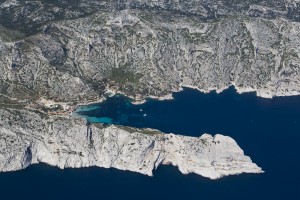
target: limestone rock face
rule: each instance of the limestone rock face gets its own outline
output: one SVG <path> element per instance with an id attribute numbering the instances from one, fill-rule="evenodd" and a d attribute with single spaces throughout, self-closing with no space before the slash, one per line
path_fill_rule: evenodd
<path id="1" fill-rule="evenodd" d="M 162 133 L 153 130 L 114 126 L 104 127 L 97 124 L 87 128 L 82 121 L 68 115 L 77 104 L 102 100 L 105 94 L 119 92 L 131 97 L 138 101 L 144 100 L 148 97 L 159 98 L 170 97 L 171 92 L 180 90 L 185 86 L 195 88 L 203 92 L 215 91 L 220 92 L 232 85 L 240 92 L 255 91 L 259 96 L 268 98 L 300 94 L 300 0 L 263 1 L 249 0 L 238 1 L 232 0 L 97 0 L 51 0 L 38 1 L 16 0 L 5 0 L 0 2 L 0 171 L 10 171 L 22 169 L 33 163 L 44 162 L 61 168 L 70 167 L 86 167 L 91 166 L 110 167 L 138 172 L 149 175 L 159 164 L 171 164 L 177 166 L 182 173 L 196 173 L 213 179 L 232 174 L 263 172 L 243 152 L 231 138 L 219 135 L 214 136 L 206 135 L 196 138 Z M 57 118 L 52 114 L 63 115 Z"/>
<path id="2" fill-rule="evenodd" d="M 170 164 L 178 167 L 183 174 L 194 173 L 212 179 L 216 179 L 224 176 L 243 173 L 262 173 L 263 171 L 257 165 L 253 163 L 249 157 L 244 155 L 243 150 L 238 146 L 234 140 L 229 137 L 219 135 L 213 136 L 205 134 L 200 137 L 189 137 L 177 135 L 161 133 L 155 130 L 113 126 L 104 127 L 100 125 L 85 126 L 84 121 L 80 119 L 61 117 L 49 117 L 39 114 L 22 110 L 0 109 L 0 172 L 11 171 L 23 169 L 32 164 L 43 162 L 61 168 L 76 168 L 94 166 L 109 168 L 114 168 L 136 172 L 151 176 L 154 170 L 160 165 Z"/>
<path id="3" fill-rule="evenodd" d="M 180 90 L 182 86 L 194 87 L 204 92 L 214 90 L 221 91 L 233 84 L 239 92 L 256 91 L 258 96 L 266 97 L 294 95 L 300 94 L 300 54 L 299 50 L 300 40 L 300 26 L 295 17 L 291 19 L 289 15 L 279 10 L 287 8 L 279 4 L 272 12 L 269 7 L 264 6 L 252 5 L 251 9 L 261 13 L 274 13 L 273 17 L 251 15 L 250 12 L 229 12 L 218 17 L 209 17 L 214 11 L 204 11 L 211 7 L 203 7 L 202 1 L 190 1 L 190 5 L 184 1 L 169 3 L 165 1 L 129 1 L 128 5 L 122 2 L 117 5 L 110 2 L 109 6 L 97 8 L 93 14 L 53 21 L 49 19 L 46 24 L 41 24 L 34 34 L 27 34 L 23 32 L 2 27 L 0 29 L 0 83 L 2 98 L 8 101 L 13 100 L 26 102 L 35 102 L 37 97 L 44 96 L 61 101 L 76 103 L 88 100 L 95 100 L 101 98 L 106 90 L 112 89 L 133 97 L 139 97 L 143 99 L 150 96 L 159 97 L 167 95 L 174 91 Z M 18 11 L 18 6 L 11 3 L 12 8 L 8 12 Z M 6 5 L 1 9 L 6 11 Z"/>

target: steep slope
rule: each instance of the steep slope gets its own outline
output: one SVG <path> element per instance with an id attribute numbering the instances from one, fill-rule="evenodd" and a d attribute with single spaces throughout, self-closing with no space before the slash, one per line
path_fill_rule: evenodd
<path id="1" fill-rule="evenodd" d="M 21 110 L 1 109 L 0 114 L 0 171 L 11 171 L 23 169 L 29 165 L 42 162 L 53 166 L 57 166 L 61 168 L 74 168 L 96 166 L 109 168 L 111 167 L 123 170 L 127 170 L 149 175 L 160 165 L 171 164 L 178 167 L 181 172 L 185 174 L 190 173 L 195 173 L 212 179 L 216 179 L 224 176 L 243 173 L 262 173 L 262 170 L 247 157 L 232 138 L 219 135 L 213 136 L 205 134 L 198 138 L 169 134 L 164 134 L 155 130 L 145 129 L 137 129 L 113 126 L 103 127 L 96 125 L 86 127 L 83 120 L 71 118 L 59 117 L 52 117 L 46 118 L 39 114 Z"/>
<path id="2" fill-rule="evenodd" d="M 299 24 L 280 19 L 269 20 L 243 17 L 230 17 L 211 22 L 199 22 L 196 18 L 172 15 L 168 12 L 155 13 L 148 11 L 137 11 L 125 10 L 121 12 L 100 12 L 84 18 L 50 23 L 39 33 L 24 39 L 14 41 L 14 36 L 18 34 L 9 30 L 2 31 L 0 54 L 0 81 L 1 93 L 12 99 L 22 97 L 27 97 L 29 102 L 35 102 L 40 96 L 76 104 L 81 101 L 94 100 L 101 98 L 107 89 L 113 89 L 134 97 L 143 99 L 148 96 L 161 97 L 179 89 L 183 86 L 195 87 L 202 91 L 207 92 L 213 90 L 221 91 L 231 85 L 235 85 L 238 91 L 256 91 L 259 96 L 267 97 L 293 95 L 300 94 L 299 73 L 299 32 L 300 28 Z"/>

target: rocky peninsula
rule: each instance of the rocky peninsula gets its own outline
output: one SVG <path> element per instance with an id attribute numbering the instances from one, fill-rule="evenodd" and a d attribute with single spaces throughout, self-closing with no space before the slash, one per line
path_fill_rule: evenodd
<path id="1" fill-rule="evenodd" d="M 152 176 L 155 169 L 161 165 L 170 165 L 177 166 L 180 171 L 184 174 L 193 173 L 212 179 L 216 179 L 224 176 L 245 173 L 263 173 L 262 169 L 252 162 L 248 156 L 245 156 L 243 151 L 232 138 L 220 135 L 212 136 L 206 133 L 200 137 L 190 137 L 171 134 L 165 134 L 156 130 L 148 129 L 138 129 L 113 125 L 105 126 L 98 124 L 90 125 L 86 126 L 84 120 L 76 118 L 49 116 L 22 110 L 4 109 L 0 109 L 0 171 L 4 172 L 23 169 L 32 164 L 44 163 L 61 168 L 76 168 L 94 166 L 109 168 L 116 168 L 122 170 L 126 170 Z"/>

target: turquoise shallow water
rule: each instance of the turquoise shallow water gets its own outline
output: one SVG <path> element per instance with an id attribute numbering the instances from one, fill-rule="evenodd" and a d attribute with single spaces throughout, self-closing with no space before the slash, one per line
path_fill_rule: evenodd
<path id="1" fill-rule="evenodd" d="M 181 175 L 175 167 L 166 166 L 161 167 L 154 173 L 154 177 L 148 177 L 134 173 L 110 169 L 93 168 L 60 170 L 56 168 L 43 165 L 32 166 L 24 171 L 0 174 L 0 191 L 2 196 L 18 199 L 28 195 L 32 199 L 57 199 L 102 199 L 244 199 L 300 199 L 300 96 L 269 99 L 258 98 L 252 93 L 238 95 L 232 87 L 220 94 L 213 93 L 203 94 L 195 90 L 189 89 L 174 94 L 174 100 L 166 101 L 157 101 L 151 100 L 141 105 L 132 105 L 129 99 L 121 96 L 113 97 L 100 104 L 80 108 L 79 113 L 88 117 L 92 121 L 100 121 L 137 127 L 146 127 L 155 128 L 165 132 L 171 132 L 184 135 L 197 136 L 207 132 L 213 134 L 219 133 L 233 137 L 245 152 L 256 163 L 266 171 L 264 174 L 245 174 L 227 177 L 216 181 L 212 181 L 196 175 Z"/>
<path id="2" fill-rule="evenodd" d="M 101 109 L 101 107 L 97 105 L 88 105 L 86 106 L 81 106 L 77 107 L 76 111 L 79 112 L 85 112 L 92 111 L 96 109 Z"/>

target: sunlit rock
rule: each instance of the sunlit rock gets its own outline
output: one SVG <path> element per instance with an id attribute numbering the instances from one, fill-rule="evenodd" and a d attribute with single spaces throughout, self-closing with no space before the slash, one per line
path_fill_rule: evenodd
<path id="1" fill-rule="evenodd" d="M 206 133 L 200 137 L 190 137 L 171 134 L 164 134 L 156 130 L 148 129 L 136 129 L 128 127 L 120 127 L 112 125 L 105 127 L 99 124 L 86 126 L 84 120 L 64 117 L 44 117 L 39 114 L 20 110 L 0 109 L 0 172 L 13 171 L 23 169 L 32 164 L 40 163 L 44 163 L 61 168 L 76 168 L 94 166 L 109 168 L 114 168 L 136 172 L 151 176 L 153 175 L 153 171 L 160 165 L 175 165 L 183 174 L 194 173 L 212 179 L 216 179 L 224 176 L 245 173 L 263 173 L 262 169 L 252 162 L 248 156 L 245 156 L 243 151 L 232 138 L 220 135 L 212 136 Z"/>

